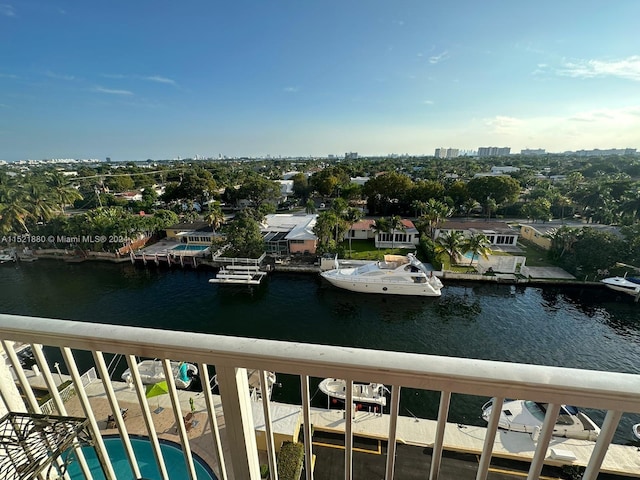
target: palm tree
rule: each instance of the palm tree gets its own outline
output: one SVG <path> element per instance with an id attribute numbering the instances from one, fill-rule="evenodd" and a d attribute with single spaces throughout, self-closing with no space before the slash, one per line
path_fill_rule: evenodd
<path id="1" fill-rule="evenodd" d="M 64 207 L 71 204 L 76 200 L 80 200 L 83 198 L 79 191 L 69 185 L 64 177 L 58 172 L 54 172 L 48 180 L 48 185 L 51 189 L 55 199 L 63 215 L 64 213 Z"/>
<path id="2" fill-rule="evenodd" d="M 469 198 L 463 203 L 463 207 L 465 212 L 466 217 L 469 218 L 472 211 L 480 205 L 475 199 L 471 198 Z"/>
<path id="3" fill-rule="evenodd" d="M 412 207 L 415 211 L 415 215 L 416 219 L 419 216 L 418 213 L 419 211 L 421 216 L 426 209 L 428 205 L 424 202 L 419 200 L 413 200 L 411 204 L 411 209 Z"/>
<path id="4" fill-rule="evenodd" d="M 48 198 L 46 198 L 46 193 L 43 185 L 39 183 L 31 183 L 27 186 L 26 199 L 31 216 L 37 221 L 46 222 L 53 217 L 54 208 Z"/>
<path id="5" fill-rule="evenodd" d="M 396 231 L 400 231 L 404 232 L 405 230 L 401 217 L 396 215 L 389 218 L 389 229 L 391 234 L 392 240 L 392 250 L 394 249 L 395 235 Z"/>
<path id="6" fill-rule="evenodd" d="M 316 213 L 316 210 L 315 203 L 312 199 L 308 199 L 305 205 L 305 210 L 307 214 L 312 214 Z"/>
<path id="7" fill-rule="evenodd" d="M 205 215 L 204 219 L 209 225 L 212 229 L 215 234 L 217 229 L 221 227 L 225 220 L 224 215 L 219 205 L 217 205 L 211 208 L 210 208 L 209 212 Z"/>
<path id="8" fill-rule="evenodd" d="M 425 205 L 425 211 L 421 218 L 428 226 L 430 238 L 433 238 L 436 226 L 447 217 L 451 215 L 452 209 L 442 202 L 434 199 L 430 199 Z"/>
<path id="9" fill-rule="evenodd" d="M 435 251 L 438 256 L 445 255 L 449 258 L 451 266 L 458 261 L 457 260 L 461 255 L 463 249 L 464 237 L 461 232 L 453 230 L 449 230 L 437 238 L 435 244 Z"/>
<path id="10" fill-rule="evenodd" d="M 359 221 L 362 217 L 362 212 L 359 208 L 349 207 L 344 214 L 344 218 L 350 225 L 348 238 L 349 240 L 349 255 L 351 258 L 351 243 L 352 239 L 351 230 L 354 224 Z"/>
<path id="11" fill-rule="evenodd" d="M 5 234 L 10 233 L 30 233 L 26 224 L 26 220 L 31 214 L 27 209 L 26 197 L 21 189 L 9 187 L 4 189 L 0 201 L 0 232 Z"/>
<path id="12" fill-rule="evenodd" d="M 471 265 L 477 256 L 481 256 L 486 259 L 488 259 L 488 255 L 491 253 L 490 242 L 488 238 L 482 232 L 477 234 L 473 234 L 468 238 L 464 241 L 462 247 L 468 252 L 472 254 L 469 265 Z"/>
<path id="13" fill-rule="evenodd" d="M 371 229 L 373 229 L 375 233 L 376 236 L 378 236 L 382 233 L 386 233 L 390 231 L 389 221 L 388 219 L 384 217 L 379 217 L 381 218 L 376 219 L 372 225 L 371 224 Z"/>

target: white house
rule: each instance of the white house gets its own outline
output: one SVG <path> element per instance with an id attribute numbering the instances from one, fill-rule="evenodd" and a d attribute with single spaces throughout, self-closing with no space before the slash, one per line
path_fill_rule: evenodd
<path id="1" fill-rule="evenodd" d="M 480 221 L 476 222 L 454 221 L 447 221 L 437 225 L 434 232 L 434 240 L 444 233 L 451 231 L 458 231 L 468 238 L 473 234 L 483 233 L 488 239 L 492 246 L 516 246 L 518 240 L 519 232 L 511 227 L 506 222 L 494 221 Z"/>
<path id="2" fill-rule="evenodd" d="M 376 220 L 370 219 L 362 219 L 352 225 L 345 235 L 345 239 L 360 240 L 374 239 L 375 246 L 378 248 L 389 248 L 393 247 L 415 249 L 419 242 L 419 233 L 412 221 L 405 219 L 401 220 L 404 230 L 395 230 L 392 232 L 374 232 L 373 226 Z"/>

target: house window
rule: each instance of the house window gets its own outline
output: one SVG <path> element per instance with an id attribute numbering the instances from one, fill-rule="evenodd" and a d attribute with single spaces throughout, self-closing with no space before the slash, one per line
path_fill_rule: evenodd
<path id="1" fill-rule="evenodd" d="M 290 240 L 290 244 L 303 244 L 306 242 L 303 240 Z"/>

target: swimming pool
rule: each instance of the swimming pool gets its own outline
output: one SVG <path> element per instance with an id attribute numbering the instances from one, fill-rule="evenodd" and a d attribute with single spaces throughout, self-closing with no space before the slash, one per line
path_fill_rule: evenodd
<path id="1" fill-rule="evenodd" d="M 209 248 L 209 246 L 205 245 L 195 245 L 185 244 L 181 244 L 174 247 L 170 250 L 173 251 L 203 251 Z"/>
<path id="2" fill-rule="evenodd" d="M 151 444 L 147 437 L 130 435 L 132 445 L 141 473 L 145 480 L 162 479 L 157 467 Z M 160 439 L 161 449 L 170 480 L 189 479 L 183 454 L 180 445 L 174 442 Z M 123 444 L 119 436 L 104 436 L 103 439 L 114 470 L 118 479 L 132 478 L 132 472 L 127 459 Z M 93 447 L 83 447 L 83 451 L 94 479 L 101 480 L 105 479 Z M 216 480 L 217 478 L 209 466 L 197 455 L 193 454 L 194 463 L 198 480 Z M 74 461 L 69 467 L 68 473 L 72 480 L 85 478 L 80 469 L 78 463 Z"/>

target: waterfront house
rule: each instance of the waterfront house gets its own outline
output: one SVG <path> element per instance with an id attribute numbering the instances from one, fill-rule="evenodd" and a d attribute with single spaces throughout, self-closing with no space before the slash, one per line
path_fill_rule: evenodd
<path id="1" fill-rule="evenodd" d="M 298 254 L 315 254 L 317 247 L 317 237 L 313 231 L 317 218 L 317 214 L 272 214 L 266 215 L 261 226 L 261 230 L 265 245 L 265 251 L 269 254 L 281 255 Z"/>
<path id="2" fill-rule="evenodd" d="M 388 232 L 376 232 L 373 228 L 375 221 L 374 219 L 362 219 L 352 225 L 346 233 L 344 239 L 359 240 L 374 240 L 374 243 L 377 248 L 396 248 L 415 249 L 419 242 L 419 232 L 411 220 L 405 219 L 401 220 L 404 229 L 399 229 Z"/>
<path id="3" fill-rule="evenodd" d="M 434 241 L 441 235 L 450 231 L 457 231 L 463 234 L 467 238 L 474 234 L 480 233 L 485 235 L 489 241 L 492 247 L 504 247 L 517 246 L 519 232 L 515 229 L 505 222 L 497 221 L 455 221 L 447 220 L 446 222 L 442 222 L 437 225 L 434 231 Z"/>
<path id="4" fill-rule="evenodd" d="M 520 234 L 523 239 L 532 243 L 545 250 L 550 250 L 552 243 L 549 233 L 557 230 L 557 226 L 545 225 L 536 225 L 522 224 L 520 228 Z"/>
<path id="5" fill-rule="evenodd" d="M 195 245 L 211 245 L 214 234 L 213 230 L 208 223 L 200 221 L 196 221 L 192 222 L 186 222 L 175 224 L 165 228 L 167 239 L 177 242 Z"/>

